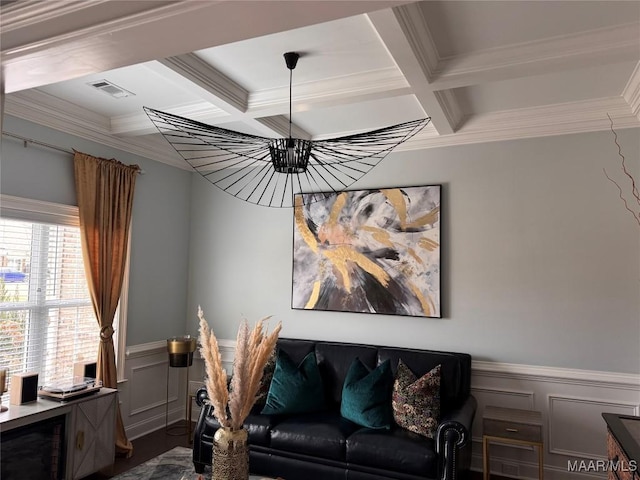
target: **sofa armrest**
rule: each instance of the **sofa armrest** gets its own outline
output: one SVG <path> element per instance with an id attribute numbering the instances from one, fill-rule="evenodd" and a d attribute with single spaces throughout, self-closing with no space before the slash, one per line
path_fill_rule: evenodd
<path id="1" fill-rule="evenodd" d="M 470 394 L 466 401 L 458 408 L 448 413 L 442 417 L 436 433 L 436 452 L 439 456 L 440 468 L 440 480 L 457 480 L 458 468 L 458 456 L 461 449 L 471 442 L 471 430 L 477 407 L 477 400 Z"/>
<path id="2" fill-rule="evenodd" d="M 202 407 L 207 404 L 209 399 L 206 387 L 202 386 L 196 391 L 195 398 L 196 404 L 200 407 Z"/>

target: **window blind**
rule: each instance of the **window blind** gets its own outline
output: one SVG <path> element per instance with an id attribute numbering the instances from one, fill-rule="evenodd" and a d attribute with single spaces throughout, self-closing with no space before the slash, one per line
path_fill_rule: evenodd
<path id="1" fill-rule="evenodd" d="M 22 372 L 39 372 L 38 385 L 50 385 L 69 381 L 73 376 L 73 363 L 79 361 L 96 361 L 99 339 L 99 328 L 91 303 L 84 272 L 79 227 L 70 225 L 19 220 L 3 217 L 0 220 L 0 368 L 7 368 L 9 375 Z"/>

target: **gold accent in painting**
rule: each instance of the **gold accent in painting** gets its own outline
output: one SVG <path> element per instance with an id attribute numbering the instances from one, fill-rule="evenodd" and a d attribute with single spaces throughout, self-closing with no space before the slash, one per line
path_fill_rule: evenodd
<path id="1" fill-rule="evenodd" d="M 292 308 L 436 317 L 440 318 L 440 211 L 441 185 L 348 191 L 328 196 L 318 201 L 304 202 L 305 194 L 298 194 L 294 216 L 294 254 L 292 300 Z"/>

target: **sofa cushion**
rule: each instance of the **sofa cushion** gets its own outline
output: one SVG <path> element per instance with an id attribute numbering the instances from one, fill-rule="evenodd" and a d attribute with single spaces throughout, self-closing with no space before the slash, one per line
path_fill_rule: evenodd
<path id="1" fill-rule="evenodd" d="M 277 351 L 284 350 L 295 363 L 300 363 L 305 357 L 309 353 L 315 350 L 316 341 L 279 338 L 277 342 Z"/>
<path id="2" fill-rule="evenodd" d="M 365 366 L 370 369 L 374 369 L 378 364 L 377 348 L 372 346 L 353 344 L 346 344 L 335 342 L 317 342 L 315 349 L 320 370 L 325 387 L 327 401 L 328 407 L 339 411 L 343 386 L 348 371 L 354 359 L 358 357 Z"/>
<path id="3" fill-rule="evenodd" d="M 271 448 L 279 450 L 341 461 L 345 461 L 346 438 L 359 427 L 343 418 L 336 412 L 327 411 L 287 417 L 272 427 L 271 436 Z"/>
<path id="4" fill-rule="evenodd" d="M 398 366 L 392 394 L 392 407 L 394 421 L 401 427 L 428 438 L 433 438 L 438 426 L 440 411 L 440 364 L 429 372 L 419 378 L 400 360 Z"/>
<path id="5" fill-rule="evenodd" d="M 315 353 L 311 351 L 297 366 L 285 351 L 279 350 L 274 372 L 265 404 L 262 410 L 262 414 L 275 415 L 320 411 L 325 407 L 322 379 L 317 365 Z"/>
<path id="6" fill-rule="evenodd" d="M 393 384 L 393 379 L 389 360 L 383 363 L 371 371 L 361 362 L 359 358 L 355 358 L 352 363 L 344 382 L 341 407 L 340 411 L 342 416 L 361 426 L 376 429 L 389 429 L 392 423 L 391 404 L 391 392 Z"/>
<path id="7" fill-rule="evenodd" d="M 244 423 L 244 426 L 248 433 L 248 438 L 249 444 L 254 445 L 269 446 L 270 442 L 270 433 L 276 421 L 273 416 L 259 414 L 257 411 L 253 413 L 250 413 Z"/>
<path id="8" fill-rule="evenodd" d="M 410 474 L 418 475 L 422 478 L 438 478 L 437 456 L 435 450 L 434 441 L 400 428 L 395 428 L 389 431 L 383 430 L 361 429 L 348 437 L 346 444 L 346 461 L 350 464 L 362 465 Z"/>

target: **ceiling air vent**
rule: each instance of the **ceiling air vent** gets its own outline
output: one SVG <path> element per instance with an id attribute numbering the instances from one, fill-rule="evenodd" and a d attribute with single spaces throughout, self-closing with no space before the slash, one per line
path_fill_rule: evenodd
<path id="1" fill-rule="evenodd" d="M 131 96 L 135 96 L 135 94 L 120 87 L 106 80 L 98 80 L 100 81 L 90 82 L 88 85 L 97 89 L 115 98 L 122 98 Z"/>

